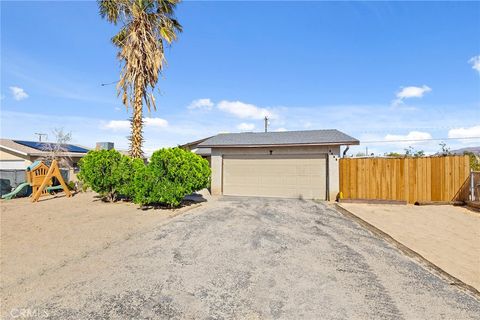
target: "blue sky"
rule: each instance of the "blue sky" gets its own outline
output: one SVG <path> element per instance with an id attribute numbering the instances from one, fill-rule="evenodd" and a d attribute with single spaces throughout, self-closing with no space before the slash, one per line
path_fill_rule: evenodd
<path id="1" fill-rule="evenodd" d="M 178 6 L 177 16 L 185 28 L 179 39 L 167 52 L 168 65 L 157 87 L 158 111 L 146 114 L 145 149 L 147 153 L 164 146 L 172 146 L 222 132 L 263 131 L 263 115 L 270 115 L 270 131 L 337 128 L 365 142 L 363 146 L 352 149 L 353 154 L 368 145 L 370 152 L 402 151 L 408 145 L 431 152 L 437 151 L 439 141 L 419 142 L 394 142 L 405 139 L 480 137 L 480 2 L 255 2 L 187 1 Z M 117 29 L 100 18 L 95 1 L 55 2 L 1 1 L 1 137 L 36 140 L 35 132 L 51 133 L 53 129 L 62 127 L 72 133 L 74 142 L 92 147 L 98 141 L 113 141 L 118 148 L 127 148 L 129 129 L 126 121 L 129 115 L 116 96 L 115 85 L 100 86 L 118 79 L 120 65 L 116 58 L 116 50 L 108 41 Z M 451 148 L 480 145 L 480 139 L 446 140 Z"/>

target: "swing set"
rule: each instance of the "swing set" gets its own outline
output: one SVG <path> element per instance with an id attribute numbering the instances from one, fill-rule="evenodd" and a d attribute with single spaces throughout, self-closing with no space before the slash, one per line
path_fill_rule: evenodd
<path id="1" fill-rule="evenodd" d="M 31 202 L 37 202 L 41 196 L 49 195 L 51 191 L 63 190 L 67 197 L 71 197 L 72 195 L 61 174 L 58 164 L 57 160 L 53 160 L 49 168 L 44 162 L 37 161 L 27 168 L 26 177 L 27 175 L 27 181 L 32 188 L 32 197 Z M 53 178 L 56 178 L 60 185 L 61 186 L 53 186 Z"/>

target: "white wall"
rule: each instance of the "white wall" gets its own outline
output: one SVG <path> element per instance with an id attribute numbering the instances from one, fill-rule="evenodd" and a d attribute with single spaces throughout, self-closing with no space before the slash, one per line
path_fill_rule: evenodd
<path id="1" fill-rule="evenodd" d="M 31 162 L 28 156 L 21 155 L 6 149 L 0 149 L 0 169 L 9 170 L 24 170 L 27 166 L 31 164 Z"/>

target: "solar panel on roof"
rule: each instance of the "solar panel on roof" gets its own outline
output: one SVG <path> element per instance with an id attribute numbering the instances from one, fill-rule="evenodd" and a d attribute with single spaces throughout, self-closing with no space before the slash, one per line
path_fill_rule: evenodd
<path id="1" fill-rule="evenodd" d="M 16 143 L 35 149 L 41 151 L 48 150 L 51 148 L 50 146 L 55 143 L 38 142 L 32 141 L 12 140 Z M 86 153 L 90 150 L 69 144 L 65 144 L 67 145 L 63 145 L 63 147 L 67 152 L 80 153 Z"/>

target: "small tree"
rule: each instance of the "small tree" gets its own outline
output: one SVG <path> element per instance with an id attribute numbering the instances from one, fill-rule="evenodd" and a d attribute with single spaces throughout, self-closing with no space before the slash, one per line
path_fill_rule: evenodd
<path id="1" fill-rule="evenodd" d="M 413 146 L 408 146 L 410 147 L 404 149 L 405 151 L 405 157 L 421 157 L 425 156 L 425 152 L 422 150 L 417 150 L 412 147 Z"/>
<path id="2" fill-rule="evenodd" d="M 57 160 L 59 167 L 64 168 L 72 168 L 72 161 L 71 157 L 67 154 L 68 150 L 67 145 L 71 142 L 72 138 L 71 132 L 66 133 L 62 128 L 56 128 L 53 130 L 53 134 L 55 137 L 55 141 L 52 143 L 45 143 L 42 148 L 42 151 L 46 151 L 48 153 L 40 159 L 50 164 L 53 160 Z"/>
<path id="3" fill-rule="evenodd" d="M 465 151 L 464 154 L 469 156 L 471 170 L 476 171 L 480 171 L 480 157 L 479 155 L 469 151 Z"/>
<path id="4" fill-rule="evenodd" d="M 439 152 L 441 155 L 445 156 L 452 155 L 452 153 L 450 149 L 445 142 L 441 142 L 440 144 L 439 142 L 439 145 L 441 148 Z"/>
<path id="5" fill-rule="evenodd" d="M 415 150 L 414 157 L 423 157 L 425 156 L 425 152 L 422 150 L 417 150 L 416 152 Z"/>
<path id="6" fill-rule="evenodd" d="M 385 153 L 385 156 L 390 157 L 403 157 L 404 155 L 397 152 L 391 152 L 389 153 Z"/>

